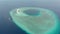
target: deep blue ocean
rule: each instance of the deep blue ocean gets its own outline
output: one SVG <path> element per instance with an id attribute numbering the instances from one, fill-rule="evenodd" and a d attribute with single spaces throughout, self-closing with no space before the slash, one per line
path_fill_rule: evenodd
<path id="1" fill-rule="evenodd" d="M 9 14 L 10 11 L 16 8 L 27 7 L 37 7 L 49 9 L 54 11 L 60 20 L 60 0 L 0 0 L 0 34 L 28 34 L 23 30 L 21 29 L 14 23 L 13 22 L 10 15 Z M 57 32 L 54 33 L 56 34 L 60 34 L 60 22 L 59 22 L 58 26 L 59 24 L 58 28 L 59 27 Z"/>

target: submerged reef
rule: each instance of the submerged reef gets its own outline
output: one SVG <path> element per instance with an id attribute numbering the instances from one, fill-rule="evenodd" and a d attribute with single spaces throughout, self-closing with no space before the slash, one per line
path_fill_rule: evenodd
<path id="1" fill-rule="evenodd" d="M 54 32 L 56 32 L 58 25 L 58 19 L 56 14 L 52 11 L 47 9 L 34 7 L 24 7 L 20 8 L 17 8 L 11 11 L 10 10 L 10 15 L 12 19 L 17 26 L 25 31 L 30 34 L 54 34 Z"/>

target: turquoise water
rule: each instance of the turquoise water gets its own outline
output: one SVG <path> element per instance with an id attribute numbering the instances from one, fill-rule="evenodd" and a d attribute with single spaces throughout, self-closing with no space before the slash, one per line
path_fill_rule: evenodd
<path id="1" fill-rule="evenodd" d="M 24 13 L 31 16 L 36 16 L 40 15 L 40 11 L 36 9 L 29 9 L 27 10 L 26 10 L 22 13 Z"/>
<path id="2" fill-rule="evenodd" d="M 23 7 L 23 8 L 14 9 L 13 11 L 10 11 L 10 14 L 14 22 L 20 28 L 27 32 L 27 33 L 29 33 L 29 34 L 55 34 L 54 32 L 56 32 L 58 30 L 58 23 L 59 21 L 58 21 L 58 16 L 53 11 L 47 9 L 44 9 L 44 8 L 37 8 L 37 7 Z M 37 11 L 36 9 L 38 9 Z M 37 16 L 39 14 L 39 16 Z M 29 10 L 30 9 L 30 10 Z M 35 10 L 34 10 L 35 9 Z M 35 10 L 36 10 L 36 11 Z"/>
<path id="3" fill-rule="evenodd" d="M 37 7 L 46 8 L 53 11 L 54 12 L 56 13 L 54 14 L 58 14 L 55 16 L 59 16 L 59 17 L 57 17 L 59 20 L 60 21 L 60 5 L 60 0 L 0 0 L 0 34 L 28 34 L 24 32 L 26 30 L 23 30 L 18 26 L 14 23 L 9 14 L 10 11 L 13 10 L 16 8 L 21 7 L 19 8 L 24 7 Z M 59 22 L 56 23 L 59 23 L 58 25 L 59 25 L 57 30 L 55 31 L 51 32 L 53 33 L 54 32 L 54 34 L 60 34 L 60 28 L 60 22 Z M 15 11 L 16 11 L 17 10 L 15 10 Z M 41 16 L 41 15 L 40 14 L 40 16 Z M 9 20 L 9 18 L 10 18 L 10 19 Z"/>

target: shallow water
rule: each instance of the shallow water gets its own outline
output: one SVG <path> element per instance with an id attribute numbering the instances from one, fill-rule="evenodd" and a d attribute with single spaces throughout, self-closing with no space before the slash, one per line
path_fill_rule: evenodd
<path id="1" fill-rule="evenodd" d="M 16 24 L 13 23 L 12 19 L 10 18 L 10 16 L 9 16 L 9 11 L 11 11 L 12 9 L 19 8 L 19 7 L 41 7 L 41 8 L 46 8 L 54 11 L 57 14 L 58 17 L 60 17 L 60 4 L 59 3 L 60 3 L 60 0 L 50 0 L 48 1 L 48 0 L 35 0 L 35 1 L 33 0 L 28 1 L 28 0 L 23 1 L 23 0 L 0 0 L 0 34 L 26 34 L 26 32 L 24 31 L 23 30 L 16 26 Z M 60 30 L 59 28 L 58 31 L 54 33 L 57 34 L 58 33 L 59 34 Z M 59 18 L 60 19 L 60 18 Z M 59 23 L 60 24 L 60 23 Z M 60 27 L 59 27 L 60 28 Z"/>

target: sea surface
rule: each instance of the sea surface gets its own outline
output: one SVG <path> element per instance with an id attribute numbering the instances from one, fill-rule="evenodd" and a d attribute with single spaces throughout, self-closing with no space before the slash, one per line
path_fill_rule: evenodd
<path id="1" fill-rule="evenodd" d="M 60 0 L 0 0 L 0 34 L 27 34 L 27 32 L 26 32 L 17 26 L 12 20 L 10 15 L 9 14 L 10 11 L 16 8 L 27 7 L 37 7 L 49 9 L 53 11 L 54 11 L 54 12 L 58 17 L 59 21 L 60 19 Z M 55 31 L 55 34 L 60 34 L 60 22 L 59 22 L 58 26 L 59 24 L 58 28 L 59 27 L 56 33 Z"/>

